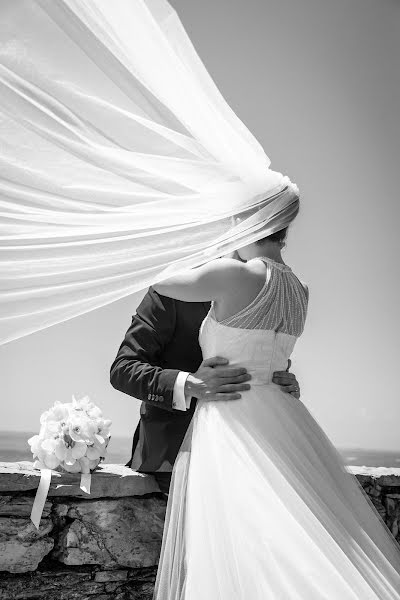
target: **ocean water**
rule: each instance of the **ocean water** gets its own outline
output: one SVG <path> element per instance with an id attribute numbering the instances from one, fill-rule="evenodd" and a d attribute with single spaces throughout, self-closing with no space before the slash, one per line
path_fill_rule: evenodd
<path id="1" fill-rule="evenodd" d="M 358 466 L 385 467 L 395 467 L 400 468 L 400 451 L 394 452 L 357 448 L 338 448 L 338 450 L 343 457 L 346 465 Z M 27 440 L 38 432 L 28 432 L 0 431 L 0 462 L 11 462 L 23 460 L 32 461 L 32 456 Z M 105 462 L 112 464 L 125 464 L 131 456 L 132 438 L 123 436 L 113 436 L 112 434 L 108 447 L 107 456 Z"/>
<path id="2" fill-rule="evenodd" d="M 39 432 L 0 431 L 0 462 L 12 462 L 24 460 L 32 461 L 32 454 L 27 440 Z M 108 445 L 107 452 L 106 463 L 115 464 L 125 464 L 129 459 L 131 455 L 132 438 L 112 435 Z"/>

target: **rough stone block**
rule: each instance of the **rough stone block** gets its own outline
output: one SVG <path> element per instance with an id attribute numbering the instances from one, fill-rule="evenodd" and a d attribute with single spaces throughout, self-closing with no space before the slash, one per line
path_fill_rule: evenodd
<path id="1" fill-rule="evenodd" d="M 101 564 L 106 570 L 120 566 L 133 568 L 157 565 L 160 550 L 165 514 L 165 501 L 158 498 L 122 498 L 118 499 L 96 500 L 89 502 L 71 502 L 66 517 L 74 520 L 65 526 L 50 557 L 68 565 L 91 564 Z M 59 504 L 55 511 L 65 515 L 65 508 Z"/>
<path id="2" fill-rule="evenodd" d="M 12 573 L 21 573 L 35 570 L 40 562 L 52 549 L 54 545 L 54 540 L 46 535 L 53 529 L 53 522 L 49 519 L 42 519 L 39 530 L 28 519 L 8 517 L 0 517 L 0 571 L 8 571 Z"/>
<path id="3" fill-rule="evenodd" d="M 121 587 L 123 584 L 123 582 L 107 582 L 109 583 L 105 583 L 105 591 L 110 594 L 116 592 L 117 590 L 121 591 Z"/>
<path id="4" fill-rule="evenodd" d="M 29 573 L 16 575 L 8 574 L 0 574 L 0 600 L 25 600 L 29 599 L 42 600 L 83 600 L 85 597 L 89 599 L 89 594 L 83 595 L 81 591 L 83 582 L 91 582 L 91 572 L 67 571 L 64 568 L 59 571 L 41 571 L 37 570 L 34 574 Z"/>
<path id="5" fill-rule="evenodd" d="M 151 600 L 153 596 L 154 584 L 150 583 L 146 583 L 130 588 L 126 587 L 115 595 L 113 595 L 112 600 Z"/>
<path id="6" fill-rule="evenodd" d="M 126 570 L 109 570 L 105 571 L 99 571 L 95 573 L 95 581 L 102 582 L 111 582 L 122 581 L 127 579 L 128 571 Z"/>
<path id="7" fill-rule="evenodd" d="M 8 496 L 0 496 L 0 516 L 8 516 L 29 518 L 31 513 L 34 497 L 20 496 L 15 497 L 6 495 Z M 45 518 L 49 516 L 51 509 L 52 503 L 46 500 L 41 518 Z"/>
<path id="8" fill-rule="evenodd" d="M 387 525 L 391 532 L 394 537 L 400 542 L 400 494 L 396 493 L 386 494 L 384 501 L 387 514 Z"/>

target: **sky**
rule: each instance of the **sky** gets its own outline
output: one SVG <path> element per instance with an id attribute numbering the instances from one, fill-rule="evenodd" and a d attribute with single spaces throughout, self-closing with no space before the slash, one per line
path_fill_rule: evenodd
<path id="1" fill-rule="evenodd" d="M 289 234 L 284 259 L 310 288 L 310 303 L 306 329 L 292 356 L 292 369 L 300 382 L 303 402 L 336 446 L 400 451 L 399 322 L 399 233 L 400 81 L 400 2 L 394 0 L 201 0 L 171 0 L 196 49 L 225 99 L 261 144 L 271 160 L 271 168 L 286 174 L 301 188 L 301 211 Z M 113 422 L 112 434 L 132 436 L 138 420 L 140 402 L 111 388 L 108 371 L 143 292 L 0 347 L 0 373 L 3 394 L 2 429 L 37 431 L 40 414 L 56 400 L 67 402 L 75 395 L 88 395 Z"/>

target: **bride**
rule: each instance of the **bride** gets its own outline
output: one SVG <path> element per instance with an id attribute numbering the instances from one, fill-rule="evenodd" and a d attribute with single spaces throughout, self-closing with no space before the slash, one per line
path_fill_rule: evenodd
<path id="1" fill-rule="evenodd" d="M 179 453 L 173 472 L 154 598 L 160 600 L 393 600 L 400 598 L 400 552 L 390 532 L 356 479 L 345 468 L 340 455 L 305 406 L 271 382 L 272 371 L 284 368 L 304 327 L 308 301 L 308 288 L 282 260 L 281 251 L 287 231 L 287 227 L 263 238 L 238 249 L 239 260 L 221 258 L 154 285 L 160 294 L 183 301 L 212 301 L 212 308 L 202 324 L 199 338 L 204 358 L 220 354 L 247 367 L 252 376 L 252 387 L 235 401 L 198 400 L 195 414 Z"/>

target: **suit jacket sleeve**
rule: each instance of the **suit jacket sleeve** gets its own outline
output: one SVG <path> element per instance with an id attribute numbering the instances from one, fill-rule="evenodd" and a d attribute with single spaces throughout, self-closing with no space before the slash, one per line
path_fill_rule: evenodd
<path id="1" fill-rule="evenodd" d="M 150 288 L 137 309 L 137 313 L 133 316 L 131 325 L 127 331 L 110 371 L 110 380 L 113 387 L 140 400 L 170 411 L 174 411 L 172 404 L 174 386 L 179 370 L 162 368 L 162 357 L 165 347 L 171 340 L 175 330 L 176 314 L 175 301 L 159 294 Z"/>

